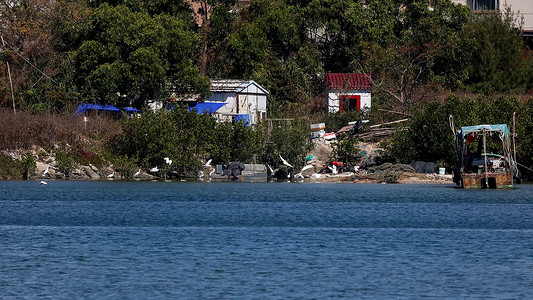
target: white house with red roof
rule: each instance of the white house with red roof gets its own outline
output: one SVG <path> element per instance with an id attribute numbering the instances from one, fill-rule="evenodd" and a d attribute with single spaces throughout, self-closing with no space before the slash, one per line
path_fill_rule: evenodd
<path id="1" fill-rule="evenodd" d="M 325 77 L 325 82 L 327 90 L 326 108 L 329 113 L 352 111 L 362 111 L 369 110 L 371 106 L 371 101 L 372 81 L 370 75 L 359 73 L 328 73 Z"/>

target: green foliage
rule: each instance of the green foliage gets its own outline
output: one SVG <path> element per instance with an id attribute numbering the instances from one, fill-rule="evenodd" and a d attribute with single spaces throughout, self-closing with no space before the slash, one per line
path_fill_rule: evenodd
<path id="1" fill-rule="evenodd" d="M 533 60 L 529 57 L 523 58 L 524 47 L 521 30 L 522 24 L 519 15 L 511 11 L 511 7 L 507 6 L 503 11 L 498 11 L 494 14 L 478 16 L 472 20 L 468 32 L 474 42 L 472 52 L 474 57 L 468 67 L 469 78 L 465 81 L 465 85 L 468 90 L 485 93 L 498 92 L 526 92 L 533 87 L 532 77 L 533 73 Z"/>
<path id="2" fill-rule="evenodd" d="M 408 129 L 399 129 L 390 141 L 384 145 L 386 159 L 396 163 L 409 163 L 414 160 L 441 162 L 448 168 L 453 168 L 456 161 L 456 151 L 452 133 L 449 122 L 449 116 L 453 115 L 455 128 L 481 124 L 506 124 L 511 125 L 512 117 L 514 111 L 518 112 L 518 120 L 516 128 L 517 156 L 520 163 L 528 165 L 533 162 L 533 150 L 530 145 L 533 140 L 533 134 L 531 122 L 532 115 L 531 100 L 523 102 L 513 97 L 481 97 L 462 100 L 450 95 L 444 104 L 433 102 L 418 111 L 410 121 Z M 502 148 L 497 142 L 488 145 L 495 150 Z"/>
<path id="3" fill-rule="evenodd" d="M 75 160 L 71 151 L 68 146 L 63 144 L 58 148 L 53 150 L 55 154 L 56 160 L 56 165 L 58 169 L 58 171 L 64 174 L 68 177 L 69 176 L 71 171 L 75 168 L 76 165 Z"/>
<path id="4" fill-rule="evenodd" d="M 3 155 L 5 154 L 0 154 L 0 179 L 20 179 L 23 174 L 19 171 L 21 171 L 20 163 L 18 161 L 14 160 L 10 157 Z"/>
<path id="5" fill-rule="evenodd" d="M 77 83 L 84 95 L 94 101 L 117 104 L 119 100 L 116 93 L 135 95 L 139 95 L 144 99 L 160 98 L 166 95 L 168 83 L 172 85 L 172 89 L 179 95 L 194 93 L 206 94 L 208 87 L 208 80 L 200 76 L 195 64 L 198 60 L 198 51 L 200 44 L 200 39 L 198 35 L 192 32 L 188 24 L 181 19 L 165 14 L 153 16 L 146 12 L 132 10 L 128 7 L 123 5 L 113 6 L 105 3 L 97 7 L 89 18 L 88 24 L 85 29 L 84 38 L 79 45 L 71 45 L 75 48 L 74 55 Z M 119 103 L 124 106 L 129 103 Z"/>
<path id="6" fill-rule="evenodd" d="M 121 174 L 122 178 L 126 179 L 130 179 L 133 178 L 133 173 L 137 170 L 137 166 L 134 161 L 134 160 L 130 158 L 127 156 L 117 156 L 112 159 L 113 166 L 114 164 L 114 169 Z"/>
<path id="7" fill-rule="evenodd" d="M 362 34 L 361 42 L 363 56 L 354 58 L 351 65 L 361 71 L 372 75 L 376 83 L 375 88 L 390 95 L 399 106 L 406 107 L 424 98 L 430 90 L 437 85 L 441 85 L 452 88 L 457 87 L 458 83 L 466 77 L 464 70 L 470 58 L 469 50 L 471 46 L 469 40 L 464 38 L 466 26 L 471 14 L 466 6 L 455 5 L 450 1 L 443 0 L 433 1 L 428 0 L 411 2 L 388 0 L 390 1 L 370 1 L 356 17 L 365 20 L 370 19 L 375 21 L 371 22 L 357 21 L 354 26 L 361 26 L 358 31 Z"/>
<path id="8" fill-rule="evenodd" d="M 112 150 L 128 160 L 147 169 L 157 166 L 163 174 L 175 172 L 179 176 L 189 176 L 201 169 L 203 160 L 213 159 L 213 163 L 224 164 L 234 161 L 251 162 L 254 156 L 260 151 L 261 139 L 260 131 L 256 130 L 241 123 L 217 123 L 214 117 L 208 114 L 200 114 L 183 107 L 178 107 L 168 112 L 147 113 L 135 118 L 125 120 L 123 124 L 123 132 L 115 137 L 111 144 Z M 173 161 L 170 166 L 163 161 L 166 156 Z"/>
<path id="9" fill-rule="evenodd" d="M 361 112 L 355 111 L 350 111 L 346 112 L 329 113 L 325 117 L 324 123 L 326 124 L 327 128 L 326 127 L 327 132 L 336 132 L 344 126 L 348 125 L 351 122 L 357 121 L 362 119 L 363 115 Z"/>
<path id="10" fill-rule="evenodd" d="M 390 170 L 386 170 L 375 174 L 375 178 L 377 182 L 382 183 L 380 182 L 389 183 L 397 183 L 401 175 L 401 172 L 394 171 Z"/>
<path id="11" fill-rule="evenodd" d="M 302 167 L 305 163 L 305 157 L 311 149 L 312 145 L 309 141 L 309 128 L 307 123 L 297 120 L 293 120 L 289 122 L 281 121 L 274 126 L 270 135 L 265 138 L 270 141 L 263 150 L 261 161 L 273 167 L 277 167 L 282 165 L 282 163 L 279 156 L 281 155 L 287 162 L 297 169 Z"/>
<path id="12" fill-rule="evenodd" d="M 360 150 L 357 146 L 357 141 L 355 137 L 351 136 L 338 141 L 335 146 L 332 155 L 334 160 L 353 165 L 354 166 L 358 164 Z"/>
<path id="13" fill-rule="evenodd" d="M 25 179 L 26 180 L 30 178 L 30 174 L 34 172 L 36 168 L 36 163 L 35 159 L 32 154 L 24 154 L 22 157 L 21 164 L 20 162 L 22 172 L 23 174 L 23 179 Z"/>
<path id="14" fill-rule="evenodd" d="M 261 151 L 262 137 L 261 131 L 253 128 L 249 126 L 244 125 L 243 121 L 241 121 L 232 125 L 232 132 L 231 137 L 232 143 L 230 144 L 231 154 L 231 161 L 238 161 L 247 163 L 251 163 L 253 158 Z"/>
<path id="15" fill-rule="evenodd" d="M 145 168 L 150 168 L 162 165 L 164 157 L 172 157 L 176 156 L 174 126 L 168 115 L 163 112 L 151 114 L 151 113 L 142 114 L 139 118 L 133 118 L 125 120 L 122 127 L 123 131 L 112 144 L 113 149 L 117 154 L 136 159 L 136 163 Z"/>

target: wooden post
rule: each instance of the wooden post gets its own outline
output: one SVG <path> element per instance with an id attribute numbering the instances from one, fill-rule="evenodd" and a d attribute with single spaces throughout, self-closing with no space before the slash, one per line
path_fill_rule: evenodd
<path id="1" fill-rule="evenodd" d="M 515 111 L 513 114 L 513 122 L 512 143 L 513 159 L 515 164 L 517 163 L 516 156 L 516 152 L 515 137 L 516 119 L 517 114 Z"/>
<path id="2" fill-rule="evenodd" d="M 10 66 L 8 61 L 6 59 L 7 70 L 8 68 L 8 74 L 10 85 L 12 100 L 14 116 L 15 114 L 16 116 L 15 100 L 13 88 L 12 79 L 10 71 Z M 5 50 L 5 42 L 3 38 L 3 36 L 0 36 L 4 50 Z"/>
<path id="3" fill-rule="evenodd" d="M 483 142 L 484 160 L 484 167 L 485 183 L 488 189 L 488 170 L 487 161 L 486 142 L 486 129 L 482 129 L 483 138 Z"/>

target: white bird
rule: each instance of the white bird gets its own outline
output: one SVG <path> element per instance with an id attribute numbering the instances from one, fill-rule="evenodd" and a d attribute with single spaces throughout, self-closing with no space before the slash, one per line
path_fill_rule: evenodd
<path id="1" fill-rule="evenodd" d="M 169 165 L 172 164 L 172 160 L 167 157 L 164 158 L 165 162 Z"/>
<path id="2" fill-rule="evenodd" d="M 40 181 L 40 185 L 47 185 L 47 182 L 43 181 Z"/>
<path id="3" fill-rule="evenodd" d="M 283 157 L 282 158 L 280 154 L 279 156 L 283 164 L 291 168 L 294 167 L 288 163 Z"/>
<path id="4" fill-rule="evenodd" d="M 272 175 L 273 173 L 274 175 L 274 170 L 270 167 L 272 166 L 267 165 L 267 166 L 269 169 Z"/>
<path id="5" fill-rule="evenodd" d="M 209 174 L 209 176 L 212 176 L 215 172 L 214 168 Z"/>
<path id="6" fill-rule="evenodd" d="M 141 169 L 139 169 L 133 176 L 135 177 L 139 175 L 141 173 Z"/>
<path id="7" fill-rule="evenodd" d="M 304 177 L 301 172 L 294 175 L 295 180 L 296 179 L 304 179 Z"/>
<path id="8" fill-rule="evenodd" d="M 337 174 L 337 167 L 334 165 L 330 166 L 327 167 L 332 171 L 332 174 Z"/>
<path id="9" fill-rule="evenodd" d="M 204 177 L 204 172 L 202 171 L 198 171 L 197 176 L 198 179 L 200 179 Z"/>
<path id="10" fill-rule="evenodd" d="M 301 171 L 302 172 L 308 169 L 310 169 L 314 167 L 313 165 L 307 165 L 303 167 Z"/>
<path id="11" fill-rule="evenodd" d="M 150 169 L 150 172 L 154 173 L 159 172 L 159 171 L 158 167 L 154 167 Z"/>
<path id="12" fill-rule="evenodd" d="M 106 177 L 108 178 L 114 178 L 115 176 L 114 172 L 113 172 Z"/>
<path id="13" fill-rule="evenodd" d="M 43 176 L 48 174 L 49 172 L 49 167 L 51 166 L 47 166 L 47 167 L 43 172 Z"/>
<path id="14" fill-rule="evenodd" d="M 208 165 L 209 167 L 212 161 L 212 159 L 209 159 L 204 166 L 208 167 Z"/>

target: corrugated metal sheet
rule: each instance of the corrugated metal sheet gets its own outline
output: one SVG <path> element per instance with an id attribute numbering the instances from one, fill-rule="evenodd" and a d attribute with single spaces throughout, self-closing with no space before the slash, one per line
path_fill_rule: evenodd
<path id="1" fill-rule="evenodd" d="M 367 75 L 359 73 L 328 73 L 325 78 L 326 86 L 331 89 L 339 89 L 362 90 L 368 90 L 372 89 L 371 78 Z"/>
<path id="2" fill-rule="evenodd" d="M 251 85 L 255 85 L 262 93 L 267 94 L 269 93 L 258 84 L 252 80 L 225 79 L 211 79 L 211 83 L 210 90 L 213 92 L 229 92 L 238 93 L 244 90 Z"/>

